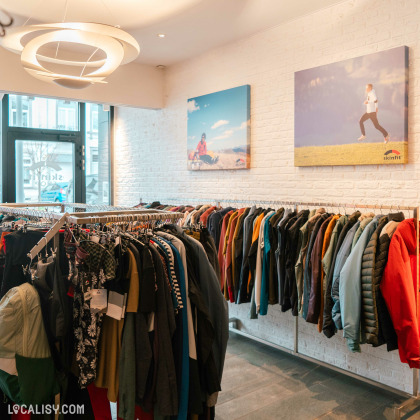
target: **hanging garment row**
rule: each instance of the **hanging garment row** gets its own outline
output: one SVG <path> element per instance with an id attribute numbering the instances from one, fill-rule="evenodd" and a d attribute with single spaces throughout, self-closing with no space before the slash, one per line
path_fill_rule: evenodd
<path id="1" fill-rule="evenodd" d="M 14 361 L 12 366 L 0 362 L 0 372 L 6 380 L 0 380 L 0 386 L 6 396 L 15 403 L 28 405 L 50 402 L 59 389 L 62 404 L 88 402 L 96 418 L 110 418 L 109 402 L 118 402 L 118 416 L 123 419 L 146 419 L 161 416 L 183 419 L 190 418 L 213 418 L 221 382 L 228 335 L 228 319 L 227 304 L 220 292 L 220 283 L 212 262 L 216 261 L 216 248 L 212 237 L 205 232 L 155 222 L 106 224 L 91 226 L 68 225 L 59 232 L 59 249 L 45 248 L 37 261 L 30 261 L 27 255 L 46 232 L 45 226 L 31 221 L 18 227 L 18 220 L 12 216 L 1 227 L 5 264 L 2 280 L 0 310 L 0 351 Z"/>
<path id="2" fill-rule="evenodd" d="M 341 330 L 351 352 L 361 352 L 360 345 L 366 343 L 375 347 L 386 344 L 388 351 L 399 349 L 401 362 L 408 363 L 411 368 L 420 368 L 418 315 L 416 309 L 418 296 L 417 285 L 417 266 L 416 221 L 412 218 L 405 219 L 404 213 L 377 214 L 355 210 L 350 214 L 337 214 L 324 208 L 296 210 L 292 208 L 265 208 L 256 206 L 239 208 L 219 208 L 209 205 L 200 205 L 191 209 L 184 206 L 176 207 L 177 211 L 186 211 L 180 224 L 205 225 L 217 245 L 220 285 L 226 299 L 235 304 L 250 302 L 250 318 L 267 314 L 269 306 L 279 304 L 283 312 L 291 311 L 294 316 L 300 316 L 330 338 Z M 152 206 L 172 210 L 174 206 L 163 206 L 156 202 Z"/>

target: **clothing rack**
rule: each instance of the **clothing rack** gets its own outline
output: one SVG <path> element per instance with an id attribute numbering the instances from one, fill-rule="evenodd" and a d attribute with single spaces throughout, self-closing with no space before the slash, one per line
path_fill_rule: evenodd
<path id="1" fill-rule="evenodd" d="M 354 378 L 383 389 L 405 396 L 410 396 L 407 400 L 394 408 L 394 420 L 400 420 L 402 410 L 407 408 L 419 399 L 419 369 L 412 369 L 412 392 L 408 393 L 382 383 L 354 373 L 326 362 L 321 361 L 317 358 L 306 355 L 299 352 L 299 324 L 298 317 L 296 315 L 294 327 L 294 346 L 293 350 L 274 343 L 251 334 L 240 329 L 240 320 L 236 318 L 229 318 L 230 331 L 269 346 L 288 353 L 302 359 L 307 360 Z M 373 204 L 339 203 L 317 202 L 300 202 L 277 200 L 259 200 L 217 199 L 213 198 L 209 199 L 200 198 L 196 199 L 179 198 L 179 199 L 174 198 L 161 201 L 171 201 L 180 204 L 194 201 L 199 204 L 204 204 L 215 203 L 219 208 L 221 203 L 232 204 L 263 205 L 270 205 L 274 206 L 279 205 L 291 206 L 296 211 L 310 207 L 321 207 L 339 209 L 360 209 L 406 211 L 412 212 L 416 227 L 416 260 L 417 258 L 416 269 L 417 289 L 419 292 L 419 239 L 419 207 L 413 206 L 408 206 Z M 420 313 L 420 302 L 417 298 L 417 317 Z"/>
<path id="2" fill-rule="evenodd" d="M 173 220 L 182 218 L 184 214 L 151 209 L 135 209 L 115 211 L 99 211 L 95 213 L 78 212 L 74 213 L 55 213 L 28 209 L 32 204 L 16 205 L 0 204 L 0 212 L 27 216 L 42 217 L 56 220 L 55 224 L 31 251 L 27 256 L 37 255 L 52 237 L 58 245 L 58 231 L 65 223 L 84 224 L 119 222 L 166 220 Z M 419 369 L 413 369 L 413 386 L 411 394 L 405 392 L 392 387 L 322 361 L 310 356 L 305 355 L 299 352 L 299 328 L 298 317 L 294 317 L 295 321 L 294 330 L 294 346 L 293 350 L 263 339 L 241 330 L 239 324 L 239 319 L 233 318 L 229 320 L 230 326 L 229 330 L 240 335 L 286 352 L 295 356 L 321 365 L 362 381 L 404 396 L 411 395 L 408 400 L 394 409 L 394 419 L 400 420 L 402 410 L 419 399 Z M 233 204 L 246 204 L 287 205 L 291 206 L 298 212 L 300 208 L 313 207 L 368 209 L 412 211 L 415 221 L 417 237 L 419 238 L 419 207 L 387 205 L 351 204 L 312 202 L 299 202 L 271 200 L 267 201 L 261 200 L 232 200 L 198 199 L 197 202 L 204 203 L 212 202 Z M 417 290 L 419 290 L 419 243 L 418 239 L 416 239 L 416 255 L 417 261 L 416 268 Z M 63 203 L 37 203 L 32 207 L 50 207 L 63 205 Z M 417 298 L 417 314 L 420 313 L 420 302 Z M 188 203 L 188 199 L 178 199 L 178 203 L 184 201 Z"/>
<path id="3" fill-rule="evenodd" d="M 35 210 L 28 208 L 32 207 L 32 203 L 16 204 L 11 202 L 11 205 L 6 203 L 0 204 L 0 213 L 12 214 L 30 217 L 47 218 L 55 222 L 50 229 L 31 250 L 27 255 L 31 260 L 37 256 L 48 243 L 52 239 L 54 239 L 54 247 L 58 249 L 58 235 L 59 231 L 66 223 L 71 224 L 121 223 L 138 221 L 143 222 L 177 220 L 183 217 L 182 213 L 165 211 L 152 209 L 135 209 L 126 207 L 122 207 L 123 210 L 114 210 L 91 212 L 58 213 Z M 50 207 L 58 206 L 71 207 L 92 206 L 78 203 L 33 203 L 35 208 L 43 206 Z M 107 206 L 112 209 L 114 206 Z"/>
<path id="4" fill-rule="evenodd" d="M 67 202 L 36 202 L 34 203 L 4 203 L 0 204 L 0 206 L 13 207 L 11 208 L 48 207 L 46 208 L 60 207 L 60 212 L 63 213 L 65 212 L 66 208 L 70 208 L 90 209 L 100 211 L 120 210 L 131 209 L 127 206 L 119 206 L 100 204 L 73 203 Z"/>
<path id="5" fill-rule="evenodd" d="M 293 350 L 260 338 L 241 330 L 238 324 L 240 320 L 235 318 L 229 319 L 230 326 L 229 330 L 250 339 L 278 349 L 293 355 L 302 359 L 310 361 L 339 372 L 347 376 L 353 377 L 364 382 L 395 393 L 405 396 L 411 396 L 405 402 L 394 408 L 394 420 L 400 420 L 402 411 L 419 399 L 419 369 L 412 369 L 413 380 L 412 393 L 410 394 L 377 381 L 373 380 L 338 367 L 329 363 L 321 361 L 313 357 L 303 354 L 299 352 L 299 316 L 294 317 L 295 322 L 294 329 L 294 346 Z M 407 206 L 356 204 L 344 204 L 315 202 L 297 202 L 295 205 L 295 211 L 309 207 L 345 208 L 374 209 L 383 210 L 412 211 L 416 227 L 416 260 L 417 258 L 416 268 L 417 290 L 419 290 L 419 274 L 418 270 L 419 264 L 419 207 Z M 419 299 L 417 299 L 417 317 L 420 312 Z"/>

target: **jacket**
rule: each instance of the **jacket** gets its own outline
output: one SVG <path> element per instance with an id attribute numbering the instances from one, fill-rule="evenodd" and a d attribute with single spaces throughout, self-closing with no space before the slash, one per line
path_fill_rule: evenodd
<path id="1" fill-rule="evenodd" d="M 340 330 L 344 328 L 343 327 L 341 316 L 341 310 L 339 292 L 340 294 L 340 278 L 342 269 L 348 258 L 351 252 L 351 250 L 353 239 L 359 227 L 360 223 L 358 220 L 356 223 L 348 232 L 337 255 L 334 270 L 331 293 L 334 303 L 332 310 L 332 316 L 336 329 Z"/>
<path id="2" fill-rule="evenodd" d="M 353 249 L 349 257 L 344 265 L 340 275 L 339 294 L 341 312 L 343 329 L 343 335 L 347 340 L 348 347 L 353 352 L 360 352 L 360 331 L 361 297 L 362 293 L 361 289 L 362 261 L 364 251 L 371 237 L 378 225 L 379 220 L 382 216 L 378 215 L 367 225 Z"/>
<path id="3" fill-rule="evenodd" d="M 211 235 L 212 235 L 216 245 L 217 249 L 219 249 L 219 245 L 221 232 L 221 225 L 220 225 L 223 220 L 225 215 L 230 211 L 234 209 L 232 207 L 228 207 L 228 208 L 223 209 L 210 214 L 208 218 L 207 225 L 208 228 Z"/>
<path id="4" fill-rule="evenodd" d="M 202 223 L 204 227 L 207 227 L 207 221 L 209 216 L 212 212 L 216 210 L 216 206 L 213 206 L 203 212 L 203 213 L 200 217 L 200 223 Z"/>
<path id="5" fill-rule="evenodd" d="M 220 284 L 222 291 L 224 286 L 225 280 L 225 267 L 224 248 L 226 233 L 230 217 L 233 213 L 233 209 L 232 211 L 227 212 L 224 217 L 222 222 L 222 226 L 219 237 L 221 241 L 217 242 L 218 246 L 218 258 L 220 270 Z"/>
<path id="6" fill-rule="evenodd" d="M 269 286 L 270 264 L 270 253 L 271 249 L 270 234 L 271 226 L 270 221 L 278 214 L 273 212 L 268 215 L 263 227 L 263 235 L 261 243 L 262 264 L 261 287 L 261 292 L 259 313 L 262 315 L 266 315 L 267 314 L 269 298 Z"/>
<path id="7" fill-rule="evenodd" d="M 276 228 L 279 222 L 282 218 L 284 213 L 284 208 L 280 208 L 277 212 L 275 216 L 270 219 L 269 240 L 270 245 L 269 250 L 269 295 L 268 300 L 269 304 L 275 304 L 279 302 L 279 296 L 277 276 L 277 271 L 276 252 L 278 245 L 278 237 L 277 233 Z"/>
<path id="8" fill-rule="evenodd" d="M 334 215 L 330 221 L 325 232 L 321 256 L 321 263 L 322 267 L 321 274 L 321 286 L 320 307 L 320 311 L 318 321 L 318 330 L 321 334 L 322 330 L 323 318 L 324 303 L 324 299 L 326 287 L 326 279 L 327 275 L 326 275 L 324 259 L 327 251 L 329 249 L 334 230 L 337 222 L 342 215 Z"/>
<path id="9" fill-rule="evenodd" d="M 303 224 L 300 229 L 297 247 L 298 257 L 294 268 L 295 270 L 296 285 L 297 289 L 298 301 L 298 312 L 301 313 L 302 306 L 303 286 L 303 273 L 304 257 L 303 250 L 308 240 L 308 230 L 309 220 Z M 310 219 L 315 213 L 313 209 L 309 214 L 308 218 Z"/>
<path id="10" fill-rule="evenodd" d="M 287 279 L 287 272 L 286 268 L 287 258 L 287 234 L 288 228 L 292 226 L 296 220 L 296 212 L 291 212 L 286 210 L 283 217 L 278 225 L 278 247 L 276 251 L 277 268 L 278 278 L 279 302 L 282 308 L 282 313 L 290 309 L 291 309 L 290 294 Z"/>
<path id="11" fill-rule="evenodd" d="M 416 315 L 418 296 L 416 273 L 416 227 L 413 219 L 407 219 L 400 223 L 391 240 L 388 256 L 388 261 L 386 265 L 380 288 L 387 306 L 398 337 L 398 347 L 401 362 L 406 363 L 412 368 L 420 368 L 420 362 L 419 347 L 420 347 L 418 315 Z"/>
<path id="12" fill-rule="evenodd" d="M 306 252 L 307 252 L 305 264 L 304 277 L 303 303 L 302 317 L 306 320 L 308 311 L 309 301 L 311 289 L 311 283 L 312 264 L 311 257 L 314 244 L 318 233 L 324 221 L 330 216 L 326 213 L 322 213 L 318 218 L 313 229 L 310 239 L 308 247 Z"/>
<path id="13" fill-rule="evenodd" d="M 293 317 L 298 315 L 298 295 L 295 271 L 295 266 L 297 261 L 299 249 L 298 247 L 299 243 L 300 228 L 307 222 L 309 214 L 309 210 L 301 210 L 295 218 L 291 219 L 287 226 L 286 235 L 286 260 L 285 264 L 286 268 L 285 277 L 284 296 L 287 296 L 287 300 L 282 303 L 282 311 L 284 311 L 291 308 Z"/>
<path id="14" fill-rule="evenodd" d="M 256 278 L 257 259 L 257 255 L 260 229 L 262 221 L 265 217 L 265 213 L 263 212 L 255 219 L 253 228 L 252 241 L 248 256 L 249 262 L 249 268 L 248 287 L 247 289 L 249 294 L 253 290 Z M 254 296 L 255 299 L 255 293 Z"/>
<path id="15" fill-rule="evenodd" d="M 252 228 L 254 219 L 261 213 L 261 209 L 256 209 L 254 205 L 250 210 L 248 216 L 244 219 L 243 236 L 243 250 L 241 270 L 239 280 L 238 293 L 237 302 L 238 304 L 250 301 L 250 296 L 248 292 L 249 264 L 249 259 L 248 255 L 252 242 Z"/>
<path id="16" fill-rule="evenodd" d="M 357 221 L 361 214 L 358 210 L 346 219 L 346 216 L 343 216 L 339 219 L 333 232 L 337 229 L 338 237 L 332 254 L 331 261 L 329 264 L 330 268 L 328 272 L 328 276 L 326 282 L 326 289 L 324 297 L 323 328 L 322 329 L 324 334 L 330 339 L 335 333 L 335 326 L 332 317 L 332 308 L 334 304 L 331 293 L 335 262 L 337 255 L 347 233 Z M 334 245 L 335 238 L 331 239 L 330 247 Z M 329 250 L 328 250 L 325 257 L 329 256 Z"/>
<path id="17" fill-rule="evenodd" d="M 381 219 L 366 248 L 363 255 L 362 266 L 362 306 L 361 329 L 361 334 L 364 340 L 375 347 L 384 344 L 385 339 L 380 328 L 378 313 L 378 291 L 387 258 L 390 239 L 388 234 L 380 236 L 383 229 L 395 215 L 390 215 Z M 386 310 L 386 305 L 385 308 L 380 308 Z M 403 219 L 404 217 L 401 213 Z"/>
<path id="18" fill-rule="evenodd" d="M 362 214 L 360 218 L 359 217 L 360 224 L 358 229 L 353 239 L 352 248 L 353 249 L 364 230 L 367 225 L 372 221 L 376 214 L 372 213 L 364 213 L 366 214 Z"/>
<path id="19" fill-rule="evenodd" d="M 232 277 L 234 296 L 234 300 L 236 303 L 239 293 L 238 293 L 240 278 L 243 256 L 243 243 L 244 225 L 244 221 L 248 214 L 249 214 L 250 208 L 246 208 L 238 220 L 234 235 L 232 247 Z"/>
<path id="20" fill-rule="evenodd" d="M 311 266 L 312 264 L 309 298 L 308 309 L 306 321 L 311 323 L 318 324 L 321 306 L 322 286 L 322 250 L 324 242 L 324 238 L 326 230 L 333 216 L 333 214 L 323 221 L 323 222 L 317 234 L 311 256 Z"/>
<path id="21" fill-rule="evenodd" d="M 260 225 L 259 234 L 257 240 L 257 247 L 258 245 L 257 252 L 256 260 L 255 281 L 255 296 L 256 308 L 258 313 L 260 312 L 261 294 L 262 281 L 263 271 L 263 263 L 264 237 L 264 230 L 267 220 L 275 214 L 274 211 L 270 211 L 262 220 Z M 267 302 L 268 300 L 268 294 L 267 296 Z"/>
<path id="22" fill-rule="evenodd" d="M 302 314 L 303 310 L 304 277 L 305 263 L 306 265 L 307 249 L 311 236 L 312 231 L 318 218 L 325 209 L 319 209 L 313 213 L 313 216 L 311 211 L 308 222 L 301 228 L 302 235 L 299 240 L 300 244 L 299 249 L 299 256 L 297 262 L 295 266 L 295 271 L 297 284 L 298 294 L 298 309 L 300 314 Z"/>
<path id="23" fill-rule="evenodd" d="M 387 307 L 380 288 L 380 283 L 377 292 L 377 307 L 379 326 L 379 337 L 385 341 L 388 351 L 392 351 L 398 349 L 398 338 Z M 388 252 L 391 239 L 400 222 L 390 221 L 383 229 L 379 238 L 379 248 L 377 260 L 377 264 L 378 278 L 382 281 L 383 274 L 388 257 Z"/>
<path id="24" fill-rule="evenodd" d="M 232 250 L 234 233 L 235 233 L 237 223 L 240 215 L 243 213 L 244 209 L 236 211 L 231 217 L 230 227 L 228 227 L 229 233 L 227 236 L 227 242 L 225 260 L 225 289 L 228 293 L 224 295 L 230 302 L 234 303 L 233 278 L 232 274 L 233 268 L 233 254 Z"/>

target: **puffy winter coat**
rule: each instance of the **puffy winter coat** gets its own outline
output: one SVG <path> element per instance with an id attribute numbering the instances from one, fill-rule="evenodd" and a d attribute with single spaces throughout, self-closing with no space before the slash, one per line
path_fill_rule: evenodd
<path id="1" fill-rule="evenodd" d="M 406 363 L 412 368 L 420 368 L 420 356 L 419 351 L 420 345 L 418 316 L 416 314 L 418 295 L 416 272 L 416 266 L 417 262 L 416 253 L 416 230 L 414 219 L 407 219 L 400 223 L 393 236 L 389 248 L 388 259 L 380 287 L 387 306 L 395 329 L 398 337 L 398 345 L 401 362 Z"/>
<path id="2" fill-rule="evenodd" d="M 360 225 L 358 220 L 348 232 L 337 255 L 334 270 L 331 292 L 332 298 L 334 303 L 331 314 L 335 325 L 338 330 L 342 330 L 343 326 L 341 316 L 341 307 L 342 299 L 340 299 L 341 286 L 340 288 L 341 273 L 344 266 L 351 253 L 351 249 L 354 237 Z"/>
<path id="3" fill-rule="evenodd" d="M 388 342 L 389 343 L 393 341 L 392 339 L 385 340 L 386 335 L 396 337 L 395 331 L 391 322 L 388 311 L 381 295 L 379 288 L 388 255 L 388 250 L 390 242 L 390 236 L 386 234 L 381 235 L 382 230 L 389 221 L 399 219 L 400 222 L 405 217 L 401 214 L 395 215 L 391 214 L 381 219 L 364 252 L 362 262 L 362 304 L 361 333 L 364 341 L 376 347 Z M 378 308 L 381 315 L 381 323 L 379 317 Z M 385 335 L 382 334 L 385 327 Z"/>

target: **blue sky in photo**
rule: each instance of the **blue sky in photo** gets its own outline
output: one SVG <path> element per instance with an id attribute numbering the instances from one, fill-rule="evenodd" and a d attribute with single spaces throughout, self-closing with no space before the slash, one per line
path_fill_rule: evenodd
<path id="1" fill-rule="evenodd" d="M 365 97 L 366 84 L 372 83 L 378 99 L 378 121 L 389 133 L 392 141 L 404 141 L 405 127 L 404 118 L 407 114 L 406 103 L 406 89 L 405 78 L 406 72 L 405 47 L 399 47 L 393 49 L 306 70 L 295 72 L 295 147 L 342 144 L 355 143 L 361 134 L 359 126 L 359 119 L 366 112 Z M 364 142 L 383 142 L 383 135 L 375 129 L 372 122 L 368 120 L 365 124 L 367 138 Z"/>
<path id="2" fill-rule="evenodd" d="M 188 112 L 188 149 L 195 149 L 201 138 L 202 133 L 206 133 L 207 150 L 214 151 L 247 146 L 247 129 L 249 125 L 249 118 L 250 114 L 249 105 L 249 98 L 250 86 L 246 85 L 226 90 L 189 99 L 187 104 Z"/>

